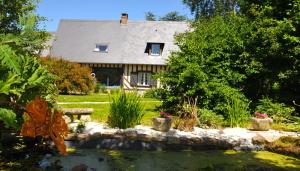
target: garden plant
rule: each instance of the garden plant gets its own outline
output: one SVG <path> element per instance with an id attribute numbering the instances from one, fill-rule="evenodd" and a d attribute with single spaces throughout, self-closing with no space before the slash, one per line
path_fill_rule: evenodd
<path id="1" fill-rule="evenodd" d="M 133 127 L 141 122 L 141 120 L 144 114 L 144 106 L 141 101 L 141 97 L 136 93 L 138 92 L 126 92 L 123 90 L 119 90 L 119 91 L 113 94 L 112 93 L 111 100 L 110 109 L 108 119 L 108 123 L 112 128 L 116 127 L 124 129 L 124 128 L 128 128 Z"/>

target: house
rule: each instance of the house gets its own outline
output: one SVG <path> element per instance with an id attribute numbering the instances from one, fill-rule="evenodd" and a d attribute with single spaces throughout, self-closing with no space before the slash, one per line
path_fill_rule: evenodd
<path id="1" fill-rule="evenodd" d="M 103 21 L 81 20 L 61 20 L 50 51 L 50 55 L 54 57 L 61 57 L 64 59 L 75 62 L 91 67 L 97 80 L 107 86 L 118 86 L 123 85 L 124 89 L 131 89 L 136 88 L 139 90 L 145 90 L 150 88 L 159 86 L 159 81 L 155 80 L 152 75 L 161 71 L 166 70 L 166 61 L 171 52 L 179 49 L 174 43 L 174 35 L 188 30 L 188 24 L 184 22 L 158 21 L 128 21 L 128 14 L 122 13 L 120 21 Z"/>

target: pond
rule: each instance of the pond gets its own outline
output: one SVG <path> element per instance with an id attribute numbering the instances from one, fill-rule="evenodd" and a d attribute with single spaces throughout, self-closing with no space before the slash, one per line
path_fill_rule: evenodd
<path id="1" fill-rule="evenodd" d="M 132 151 L 108 150 L 86 149 L 79 149 L 65 157 L 54 157 L 51 159 L 53 162 L 59 159 L 64 169 L 69 170 L 75 166 L 81 164 L 85 164 L 92 170 L 112 170 L 121 171 L 126 170 L 149 171 L 158 171 L 162 170 L 166 171 L 176 171 L 187 170 L 191 171 L 212 170 L 229 170 L 227 171 L 239 170 L 300 170 L 300 159 L 295 158 L 265 151 L 251 152 L 238 151 L 228 150 L 224 151 L 220 150 L 210 151 Z"/>

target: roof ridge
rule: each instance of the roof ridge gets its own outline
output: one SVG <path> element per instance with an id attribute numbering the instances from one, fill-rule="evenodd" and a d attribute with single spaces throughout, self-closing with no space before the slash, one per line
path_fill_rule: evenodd
<path id="1" fill-rule="evenodd" d="M 104 20 L 88 19 L 62 19 L 59 21 L 72 22 L 119 22 L 119 20 Z M 138 20 L 128 20 L 129 23 L 185 23 L 185 24 L 189 22 L 186 21 L 154 21 Z"/>

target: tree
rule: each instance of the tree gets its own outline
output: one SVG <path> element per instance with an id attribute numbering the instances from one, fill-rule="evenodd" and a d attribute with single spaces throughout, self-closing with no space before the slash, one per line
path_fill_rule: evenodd
<path id="1" fill-rule="evenodd" d="M 248 78 L 245 89 L 249 98 L 253 99 L 257 99 L 263 96 L 268 96 L 272 98 L 276 101 L 288 103 L 292 105 L 292 101 L 300 101 L 300 54 L 299 56 L 300 48 L 300 7 L 300 0 L 291 0 L 283 1 L 271 0 L 263 1 L 251 0 L 246 3 L 248 8 L 242 6 L 242 11 L 246 14 L 249 19 L 255 26 L 255 31 L 252 32 L 249 38 L 249 44 L 247 45 L 250 56 L 257 59 L 261 64 L 261 68 L 259 72 Z"/>
<path id="2" fill-rule="evenodd" d="M 260 65 L 245 52 L 247 37 L 251 31 L 252 25 L 248 23 L 246 17 L 233 16 L 223 17 L 219 17 L 204 19 L 193 24 L 193 31 L 179 35 L 176 39 L 180 51 L 172 53 L 167 64 L 170 71 L 162 73 L 160 78 L 162 83 L 165 88 L 163 98 L 163 107 L 168 110 L 176 110 L 177 105 L 181 105 L 186 97 L 194 98 L 198 97 L 198 107 L 213 110 L 218 113 L 225 115 L 227 104 L 231 102 L 235 97 L 246 103 L 247 99 L 243 94 L 243 84 L 247 77 L 252 74 L 258 72 Z"/>
<path id="3" fill-rule="evenodd" d="M 172 54 L 169 61 L 168 65 L 170 72 L 161 74 L 161 79 L 166 89 L 163 98 L 163 104 L 168 108 L 176 109 L 176 105 L 182 103 L 183 96 L 199 97 L 199 107 L 211 109 L 217 112 L 226 113 L 226 109 L 223 108 L 230 99 L 237 96 L 244 101 L 251 100 L 254 106 L 262 97 L 270 97 L 276 102 L 285 103 L 293 106 L 293 101 L 300 101 L 300 45 L 299 30 L 300 0 L 278 1 L 274 0 L 260 1 L 253 0 L 243 4 L 240 1 L 241 13 L 238 15 L 219 15 L 206 18 L 204 17 L 199 19 L 200 21 L 192 24 L 193 28 L 192 32 L 183 34 L 178 37 L 177 41 L 180 51 Z M 248 5 L 248 9 L 244 4 Z"/>
<path id="4" fill-rule="evenodd" d="M 145 19 L 148 21 L 156 21 L 156 15 L 154 13 L 150 12 L 146 12 L 145 15 Z"/>
<path id="5" fill-rule="evenodd" d="M 159 17 L 159 20 L 162 21 L 183 21 L 187 20 L 187 17 L 179 14 L 180 13 L 176 11 L 172 11 L 161 17 Z M 155 14 L 151 12 L 147 12 L 145 15 L 146 20 L 149 21 L 156 21 L 157 19 L 156 15 Z"/>
<path id="6" fill-rule="evenodd" d="M 160 21 L 184 21 L 188 19 L 184 16 L 179 14 L 179 12 L 175 11 L 167 13 L 165 16 L 159 18 Z"/>
<path id="7" fill-rule="evenodd" d="M 195 19 L 199 19 L 200 16 L 208 16 L 223 15 L 227 13 L 234 12 L 236 11 L 238 3 L 239 5 L 240 3 L 240 1 L 236 0 L 183 0 L 183 3 L 189 7 L 191 11 L 191 13 L 195 15 Z"/>
<path id="8" fill-rule="evenodd" d="M 31 13 L 35 10 L 36 6 L 36 0 L 0 0 L 0 33 L 16 33 L 21 31 L 22 29 L 20 24 L 19 21 L 20 18 L 27 15 Z"/>

